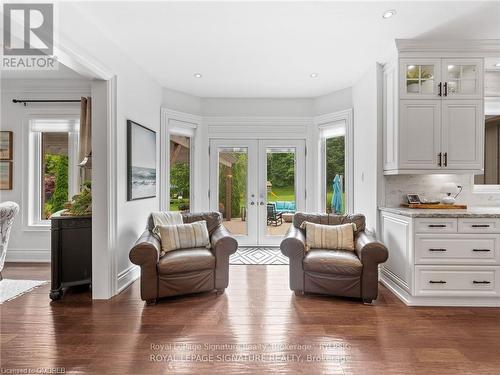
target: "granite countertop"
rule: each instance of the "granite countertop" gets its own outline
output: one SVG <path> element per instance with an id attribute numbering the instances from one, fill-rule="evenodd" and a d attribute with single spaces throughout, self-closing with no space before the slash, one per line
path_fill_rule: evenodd
<path id="1" fill-rule="evenodd" d="M 380 211 L 388 212 L 414 218 L 442 218 L 446 217 L 461 218 L 500 218 L 500 207 L 472 207 L 465 209 L 413 209 L 402 207 L 379 207 Z"/>

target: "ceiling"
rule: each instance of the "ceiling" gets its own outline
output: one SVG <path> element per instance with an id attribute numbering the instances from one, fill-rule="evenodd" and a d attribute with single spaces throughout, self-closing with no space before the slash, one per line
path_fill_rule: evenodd
<path id="1" fill-rule="evenodd" d="M 70 3 L 90 22 L 117 45 L 132 59 L 163 86 L 202 97 L 317 97 L 353 85 L 370 66 L 387 55 L 394 46 L 394 38 L 500 38 L 500 2 L 465 1 L 423 2 L 419 1 L 403 2 L 200 2 L 115 2 L 86 2 Z M 390 19 L 382 19 L 382 13 L 388 9 L 395 9 L 398 13 Z M 201 73 L 203 78 L 196 78 L 194 73 Z M 317 73 L 317 78 L 311 78 L 311 73 Z"/>

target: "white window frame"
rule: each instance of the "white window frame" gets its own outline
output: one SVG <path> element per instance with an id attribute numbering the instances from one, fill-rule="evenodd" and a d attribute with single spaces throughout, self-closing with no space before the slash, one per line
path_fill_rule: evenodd
<path id="1" fill-rule="evenodd" d="M 332 132 L 337 128 L 341 126 L 345 128 L 345 192 L 346 196 L 345 207 L 345 213 L 352 213 L 354 208 L 354 168 L 353 170 L 354 160 L 353 133 L 352 109 L 348 110 L 332 113 L 321 116 L 315 118 L 315 123 L 317 127 L 318 141 L 319 178 L 318 199 L 317 206 L 322 212 L 326 212 L 326 139 L 331 137 L 324 137 L 325 133 Z"/>
<path id="2" fill-rule="evenodd" d="M 170 210 L 170 136 L 175 135 L 184 136 L 190 138 L 190 192 L 189 190 L 190 212 L 195 211 L 195 202 L 196 196 L 195 192 L 197 180 L 195 176 L 196 156 L 195 152 L 198 135 L 199 127 L 201 123 L 201 119 L 197 116 L 170 110 L 163 108 L 162 112 L 160 156 L 160 210 Z"/>
<path id="3" fill-rule="evenodd" d="M 42 133 L 45 131 L 32 131 L 32 125 L 38 120 L 70 120 L 75 121 L 74 131 L 68 131 L 68 199 L 79 192 L 79 167 L 77 166 L 79 154 L 79 133 L 78 128 L 79 120 L 79 116 L 73 115 L 41 115 L 39 116 L 30 116 L 25 125 L 28 135 L 27 146 L 27 166 L 28 174 L 25 174 L 28 180 L 26 187 L 25 202 L 24 203 L 28 210 L 26 226 L 33 230 L 41 229 L 46 231 L 50 226 L 50 220 L 45 220 L 41 219 L 42 210 L 41 187 L 41 176 L 42 172 L 41 168 L 42 162 L 41 158 L 42 148 Z"/>

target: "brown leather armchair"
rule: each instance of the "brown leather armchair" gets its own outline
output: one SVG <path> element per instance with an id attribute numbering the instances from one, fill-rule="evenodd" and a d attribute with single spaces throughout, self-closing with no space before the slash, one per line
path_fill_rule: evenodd
<path id="1" fill-rule="evenodd" d="M 238 246 L 237 240 L 230 236 L 222 224 L 222 215 L 218 212 L 208 212 L 204 213 L 182 213 L 184 224 L 202 220 L 206 220 L 211 242 L 211 249 L 202 248 L 173 250 L 160 258 L 161 246 L 159 237 L 152 233 L 153 225 L 151 215 L 148 219 L 148 226 L 129 253 L 130 262 L 141 266 L 141 298 L 149 304 L 155 304 L 158 298 L 193 293 L 208 291 L 216 289 L 221 294 L 228 285 L 229 269 L 229 256 L 237 250 Z"/>
<path id="2" fill-rule="evenodd" d="M 366 303 L 371 303 L 378 295 L 378 264 L 385 262 L 388 257 L 387 248 L 373 237 L 365 232 L 365 217 L 360 215 L 306 214 L 301 212 L 294 214 L 293 224 L 288 231 L 280 247 L 283 254 L 289 258 L 290 262 L 289 268 L 290 288 L 297 294 L 302 294 L 306 292 L 360 298 Z M 328 225 L 337 225 L 355 222 L 357 228 L 355 235 L 355 251 L 341 250 L 311 249 L 305 252 L 305 231 L 299 227 L 305 221 Z"/>

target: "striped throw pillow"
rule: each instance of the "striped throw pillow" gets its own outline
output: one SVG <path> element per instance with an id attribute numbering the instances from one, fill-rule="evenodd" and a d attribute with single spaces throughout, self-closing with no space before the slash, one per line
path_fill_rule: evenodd
<path id="1" fill-rule="evenodd" d="M 195 248 L 205 247 L 210 249 L 210 241 L 206 221 L 199 221 L 188 224 L 162 225 L 158 226 L 161 241 L 162 251 L 162 256 L 167 252 L 178 249 Z"/>
<path id="2" fill-rule="evenodd" d="M 301 224 L 301 228 L 306 230 L 306 252 L 313 248 L 318 249 L 345 250 L 354 251 L 354 233 L 356 230 L 356 224 L 351 223 L 340 225 L 322 225 L 305 221 Z"/>

